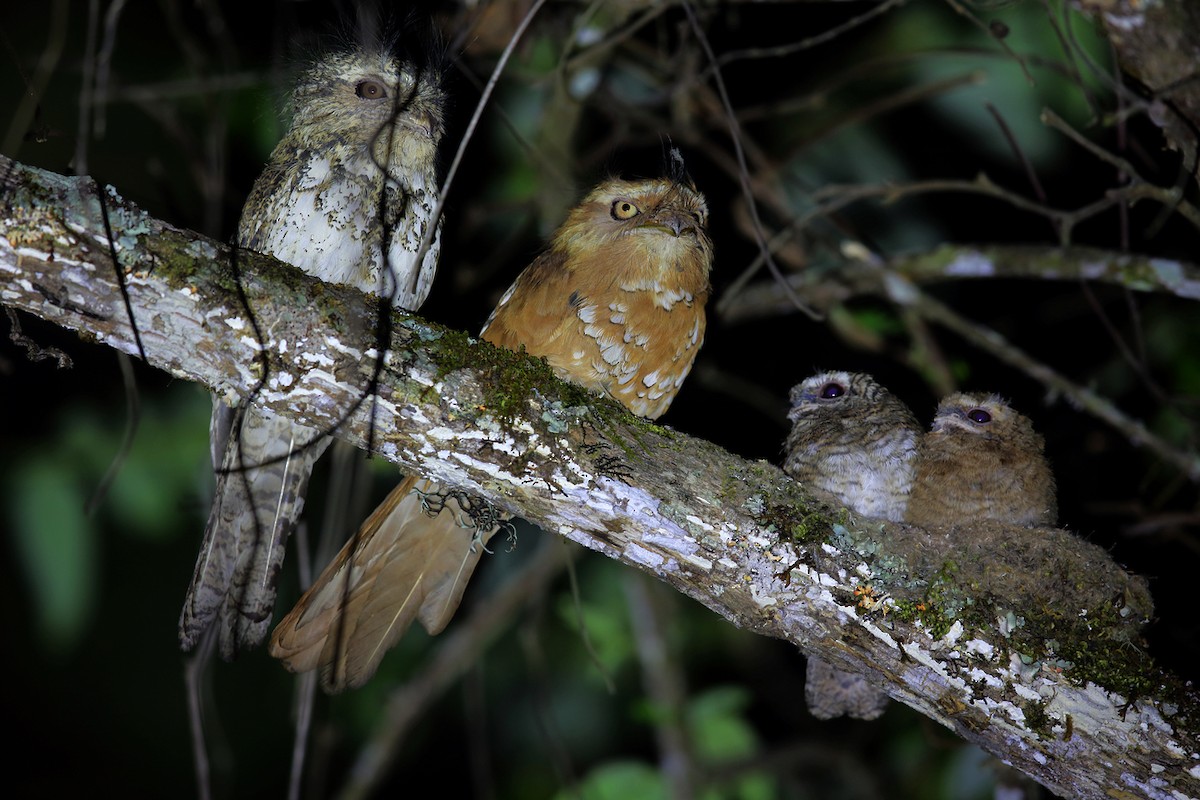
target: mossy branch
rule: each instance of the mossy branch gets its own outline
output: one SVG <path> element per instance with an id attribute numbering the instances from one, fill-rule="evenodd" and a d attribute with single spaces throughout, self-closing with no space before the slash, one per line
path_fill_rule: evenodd
<path id="1" fill-rule="evenodd" d="M 1140 653 L 1136 631 L 1152 611 L 1144 581 L 1127 575 L 1100 549 L 1064 531 L 989 526 L 934 533 L 855 517 L 813 499 L 772 465 L 738 458 L 709 443 L 633 418 L 619 407 L 556 380 L 544 364 L 409 315 L 392 313 L 356 291 L 320 283 L 268 257 L 238 251 L 151 218 L 108 188 L 28 168 L 0 157 L 0 302 L 72 329 L 231 399 L 248 398 L 453 487 L 464 489 L 552 531 L 658 577 L 743 628 L 791 641 L 806 652 L 862 673 L 894 697 L 1005 759 L 1057 792 L 1079 797 L 1176 797 L 1200 794 L 1196 699 Z M 391 334 L 380 347 L 380 320 Z"/>

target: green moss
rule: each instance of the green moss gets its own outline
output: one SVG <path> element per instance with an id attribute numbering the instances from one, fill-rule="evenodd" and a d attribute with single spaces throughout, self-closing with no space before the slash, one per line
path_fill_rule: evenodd
<path id="1" fill-rule="evenodd" d="M 601 431 L 603 439 L 620 449 L 625 458 L 643 460 L 649 448 L 641 439 L 641 434 L 654 435 L 656 447 L 675 438 L 671 431 L 634 415 L 617 402 L 560 379 L 544 358 L 533 358 L 523 351 L 515 352 L 472 337 L 462 332 L 438 326 L 417 318 L 407 318 L 402 325 L 432 345 L 430 356 L 436 377 L 440 380 L 458 370 L 469 370 L 479 375 L 479 386 L 484 394 L 475 401 L 479 413 L 488 415 L 502 425 L 507 425 L 525 410 L 535 393 L 546 400 L 547 407 L 542 416 L 546 431 L 555 435 L 564 434 L 573 426 L 583 429 L 586 442 L 588 428 Z M 623 474 L 617 456 L 602 453 L 597 456 L 602 471 Z"/>
<path id="2" fill-rule="evenodd" d="M 1039 738 L 1052 738 L 1053 721 L 1045 709 L 1045 704 L 1039 701 L 1029 701 L 1022 706 L 1026 727 L 1038 734 Z"/>
<path id="3" fill-rule="evenodd" d="M 545 396 L 555 377 L 548 364 L 542 359 L 517 358 L 512 353 L 479 341 L 460 331 L 443 329 L 436 351 L 437 378 L 441 379 L 451 372 L 469 367 L 479 373 L 484 394 L 481 403 L 482 408 L 504 423 L 508 423 L 525 407 L 535 388 Z M 579 405 L 586 401 L 581 396 Z"/>
<path id="4" fill-rule="evenodd" d="M 1127 649 L 1105 641 L 1090 641 L 1081 636 L 1060 643 L 1056 650 L 1055 655 L 1070 662 L 1073 667 L 1065 673 L 1072 682 L 1081 684 L 1091 682 L 1117 692 L 1131 701 L 1150 693 L 1158 683 L 1154 676 L 1155 671 L 1153 663 L 1145 654 L 1135 648 Z"/>
<path id="5" fill-rule="evenodd" d="M 920 622 L 934 639 L 939 639 L 947 633 L 953 625 L 955 618 L 945 613 L 943 609 L 930 600 L 902 600 L 896 602 L 890 613 L 899 620 L 906 622 Z"/>
<path id="6" fill-rule="evenodd" d="M 776 533 L 779 541 L 794 544 L 814 545 L 827 540 L 833 535 L 833 528 L 825 519 L 825 514 L 820 511 L 798 503 L 788 504 L 773 502 L 776 498 L 768 498 L 756 494 L 751 500 L 747 509 L 757 525 L 769 531 Z"/>
<path id="7" fill-rule="evenodd" d="M 825 522 L 822 514 L 793 506 L 783 506 L 768 510 L 768 514 L 776 520 L 776 530 L 789 538 L 791 542 L 811 544 L 826 540 L 832 532 L 831 526 Z"/>

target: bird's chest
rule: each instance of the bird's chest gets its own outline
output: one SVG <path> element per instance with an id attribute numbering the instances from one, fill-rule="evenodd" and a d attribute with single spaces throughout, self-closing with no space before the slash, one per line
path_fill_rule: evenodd
<path id="1" fill-rule="evenodd" d="M 368 293 L 394 295 L 397 307 L 416 308 L 427 295 L 440 244 L 436 235 L 421 265 L 419 281 L 412 280 L 418 274 L 417 250 L 433 217 L 434 197 L 422 176 L 417 176 L 407 190 L 386 179 L 382 171 L 355 170 L 315 152 L 298 159 L 275 175 L 259 179 L 272 181 L 268 187 L 256 187 L 251 199 L 261 196 L 262 204 L 248 203 L 239 234 L 243 245 L 287 262 L 324 281 L 350 285 Z"/>
<path id="2" fill-rule="evenodd" d="M 689 372 L 704 335 L 703 298 L 676 286 L 618 284 L 606 291 L 588 293 L 583 301 L 575 304 L 570 348 L 562 354 L 569 363 L 559 365 L 572 374 L 589 376 L 592 387 L 605 392 L 640 416 L 655 418 L 665 412 Z"/>
<path id="3" fill-rule="evenodd" d="M 912 458 L 915 453 L 915 436 L 907 431 L 881 431 L 864 425 L 847 428 L 841 435 L 812 448 L 807 457 L 814 466 L 812 480 L 814 485 L 839 497 L 843 503 L 859 513 L 894 520 L 901 519 L 913 478 Z"/>

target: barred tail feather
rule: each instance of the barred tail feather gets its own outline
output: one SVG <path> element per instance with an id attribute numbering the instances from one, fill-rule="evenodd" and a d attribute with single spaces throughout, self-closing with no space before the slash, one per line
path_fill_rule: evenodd
<path id="1" fill-rule="evenodd" d="M 319 432 L 253 406 L 232 410 L 220 405 L 213 410 L 213 436 L 225 439 L 214 501 L 205 532 L 204 540 L 181 615 L 179 633 L 182 649 L 191 650 L 210 626 L 217 624 L 221 655 L 228 660 L 265 639 L 276 597 L 276 585 L 288 539 L 302 512 L 306 487 L 313 465 L 331 441 Z"/>

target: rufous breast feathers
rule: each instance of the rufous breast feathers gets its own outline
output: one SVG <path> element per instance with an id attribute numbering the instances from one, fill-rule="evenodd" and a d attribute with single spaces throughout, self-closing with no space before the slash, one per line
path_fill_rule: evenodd
<path id="1" fill-rule="evenodd" d="M 550 245 L 519 277 L 500 302 L 483 330 L 483 337 L 496 344 L 544 357 L 563 378 L 612 397 L 640 416 L 655 418 L 665 412 L 690 369 L 704 336 L 712 247 L 706 228 L 708 208 L 702 195 L 682 180 L 661 179 L 637 181 L 609 180 L 597 187 L 571 213 L 552 238 Z"/>

